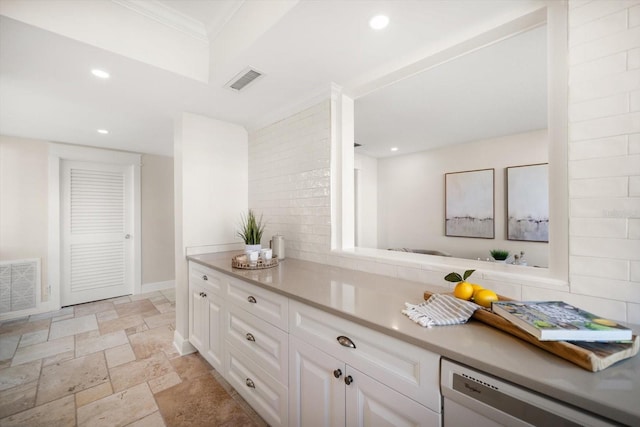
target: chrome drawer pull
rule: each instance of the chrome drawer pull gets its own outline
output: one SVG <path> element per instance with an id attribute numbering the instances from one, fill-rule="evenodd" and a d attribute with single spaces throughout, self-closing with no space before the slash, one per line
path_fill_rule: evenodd
<path id="1" fill-rule="evenodd" d="M 349 338 L 345 336 L 338 336 L 337 339 L 339 343 L 343 346 L 355 349 L 356 347 L 353 341 Z"/>
<path id="2" fill-rule="evenodd" d="M 249 341 L 255 342 L 255 338 L 251 333 L 247 333 L 246 335 L 246 339 Z"/>
<path id="3" fill-rule="evenodd" d="M 203 275 L 202 278 L 202 280 L 207 281 L 208 281 L 208 279 L 207 275 Z"/>
<path id="4" fill-rule="evenodd" d="M 255 297 L 253 296 L 249 296 L 247 299 L 247 300 L 249 303 L 253 303 L 253 304 L 257 303 L 257 301 Z"/>
<path id="5" fill-rule="evenodd" d="M 251 388 L 255 389 L 255 385 L 253 381 L 249 378 L 247 378 L 246 381 L 246 385 L 250 388 Z"/>
<path id="6" fill-rule="evenodd" d="M 335 378 L 340 378 L 342 374 L 342 371 L 339 369 L 337 369 L 333 371 L 333 374 Z"/>
<path id="7" fill-rule="evenodd" d="M 344 382 L 345 380 L 346 385 L 350 385 L 353 381 L 352 375 L 351 377 L 350 375 L 346 377 L 345 378 Z"/>

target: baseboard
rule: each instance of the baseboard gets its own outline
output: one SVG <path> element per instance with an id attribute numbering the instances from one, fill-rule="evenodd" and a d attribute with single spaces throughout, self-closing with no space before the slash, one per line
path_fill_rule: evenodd
<path id="1" fill-rule="evenodd" d="M 171 280 L 167 281 L 159 282 L 146 283 L 141 285 L 141 293 L 145 293 L 175 288 L 175 280 Z"/>
<path id="2" fill-rule="evenodd" d="M 197 351 L 197 350 L 188 340 L 183 338 L 180 333 L 176 330 L 174 333 L 174 346 L 180 354 L 180 355 L 184 355 L 193 353 Z"/>

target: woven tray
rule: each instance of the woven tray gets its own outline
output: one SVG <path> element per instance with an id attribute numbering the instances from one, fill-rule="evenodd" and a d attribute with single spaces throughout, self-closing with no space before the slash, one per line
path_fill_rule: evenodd
<path id="1" fill-rule="evenodd" d="M 472 318 L 508 333 L 575 364 L 589 371 L 596 372 L 604 369 L 619 361 L 635 356 L 640 348 L 640 338 L 634 334 L 631 342 L 585 342 L 547 341 L 540 341 L 535 337 L 498 315 L 493 313 L 487 309 L 479 309 L 473 314 Z M 425 290 L 424 299 L 426 300 L 433 294 Z M 499 296 L 499 300 L 509 300 L 511 299 Z"/>
<path id="2" fill-rule="evenodd" d="M 273 256 L 270 260 L 264 260 L 260 257 L 255 265 L 251 265 L 248 261 L 246 255 L 237 255 L 232 258 L 232 267 L 235 268 L 252 270 L 265 269 L 274 267 L 278 265 L 278 260 L 277 256 Z"/>

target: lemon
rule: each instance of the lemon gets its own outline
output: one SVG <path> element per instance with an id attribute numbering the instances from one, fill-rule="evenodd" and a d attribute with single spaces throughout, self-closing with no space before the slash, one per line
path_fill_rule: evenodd
<path id="1" fill-rule="evenodd" d="M 481 285 L 477 284 L 471 284 L 473 288 L 473 296 L 472 296 L 474 299 L 477 292 L 484 289 Z"/>
<path id="2" fill-rule="evenodd" d="M 455 286 L 453 294 L 457 298 L 465 300 L 469 300 L 473 295 L 474 290 L 472 285 L 465 281 L 461 281 Z"/>
<path id="3" fill-rule="evenodd" d="M 491 301 L 498 301 L 498 297 L 496 293 L 491 290 L 487 289 L 483 289 L 478 291 L 475 295 L 474 300 L 475 303 L 484 307 L 491 308 Z"/>

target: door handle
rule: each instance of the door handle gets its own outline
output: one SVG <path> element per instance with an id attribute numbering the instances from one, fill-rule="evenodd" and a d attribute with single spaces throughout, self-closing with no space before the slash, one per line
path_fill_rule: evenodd
<path id="1" fill-rule="evenodd" d="M 255 342 L 255 338 L 251 333 L 247 333 L 246 335 L 246 339 L 249 341 Z"/>
<path id="2" fill-rule="evenodd" d="M 123 237 L 126 239 L 130 239 L 131 237 L 131 235 L 129 234 L 127 234 Z"/>
<path id="3" fill-rule="evenodd" d="M 255 388 L 255 383 L 249 378 L 247 378 L 245 382 L 247 387 L 256 389 Z"/>
<path id="4" fill-rule="evenodd" d="M 346 385 L 350 385 L 353 381 L 353 380 L 352 376 L 348 375 L 347 377 L 346 375 L 344 382 L 345 380 Z"/>
<path id="5" fill-rule="evenodd" d="M 249 303 L 253 303 L 253 304 L 257 303 L 257 301 L 255 297 L 253 296 L 248 296 L 247 300 L 248 300 Z"/>
<path id="6" fill-rule="evenodd" d="M 333 371 L 333 373 L 334 377 L 338 379 L 339 378 L 341 377 L 342 373 L 343 372 L 339 369 L 337 369 Z"/>

